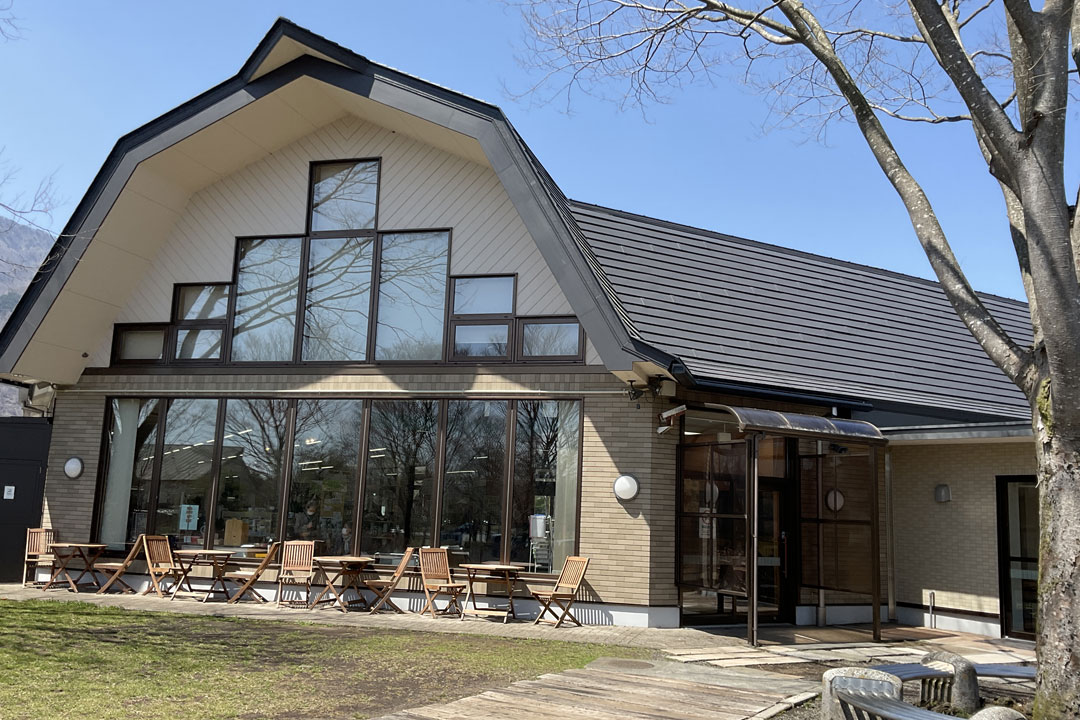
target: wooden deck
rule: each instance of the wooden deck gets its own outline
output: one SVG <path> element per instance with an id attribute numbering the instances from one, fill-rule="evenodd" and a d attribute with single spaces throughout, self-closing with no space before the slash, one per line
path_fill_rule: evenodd
<path id="1" fill-rule="evenodd" d="M 614 668 L 634 661 L 601 661 L 583 669 L 575 669 L 515 683 L 505 688 L 491 690 L 447 703 L 418 707 L 383 716 L 380 720 L 479 720 L 519 717 L 540 720 L 561 720 L 570 716 L 592 720 L 746 720 L 802 693 L 813 697 L 812 684 L 793 678 L 785 679 L 772 676 L 765 682 L 750 675 L 731 675 L 718 671 L 690 679 L 645 670 L 621 671 Z"/>

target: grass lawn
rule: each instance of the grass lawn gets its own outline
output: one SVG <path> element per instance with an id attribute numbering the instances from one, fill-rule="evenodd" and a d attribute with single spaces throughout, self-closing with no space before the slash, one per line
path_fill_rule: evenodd
<path id="1" fill-rule="evenodd" d="M 601 656 L 646 657 L 650 651 L 600 645 L 386 630 L 124 610 L 74 602 L 48 601 L 0 601 L 0 718 L 360 718 L 376 716 L 399 709 L 457 698 L 521 679 L 583 665 Z"/>

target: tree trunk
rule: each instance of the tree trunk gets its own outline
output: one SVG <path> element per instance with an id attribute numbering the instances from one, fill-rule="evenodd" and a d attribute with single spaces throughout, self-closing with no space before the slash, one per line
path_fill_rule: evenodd
<path id="1" fill-rule="evenodd" d="M 1080 718 L 1080 438 L 1057 436 L 1040 421 L 1036 412 L 1036 437 L 1040 493 L 1040 532 L 1037 634 L 1038 674 L 1034 716 L 1036 720 L 1060 720 L 1066 718 Z"/>

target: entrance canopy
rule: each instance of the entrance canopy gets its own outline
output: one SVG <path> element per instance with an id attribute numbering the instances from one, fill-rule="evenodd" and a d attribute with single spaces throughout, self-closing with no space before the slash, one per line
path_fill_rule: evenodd
<path id="1" fill-rule="evenodd" d="M 705 403 L 707 409 L 727 412 L 735 418 L 741 431 L 747 431 L 806 437 L 824 440 L 884 444 L 888 442 L 877 427 L 867 422 L 847 419 L 826 417 L 754 408 L 739 407 L 710 403 Z"/>

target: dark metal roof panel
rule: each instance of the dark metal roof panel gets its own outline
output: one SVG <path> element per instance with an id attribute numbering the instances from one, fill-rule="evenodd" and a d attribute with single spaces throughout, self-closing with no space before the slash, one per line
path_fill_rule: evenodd
<path id="1" fill-rule="evenodd" d="M 682 360 L 695 376 L 941 408 L 988 416 L 1025 418 L 1030 414 L 1025 397 L 989 359 L 958 318 L 937 283 L 910 276 L 581 203 L 571 203 L 571 209 L 602 270 L 642 340 Z M 1031 330 L 1026 303 L 987 295 L 983 300 L 1019 344 L 1031 343 Z"/>

